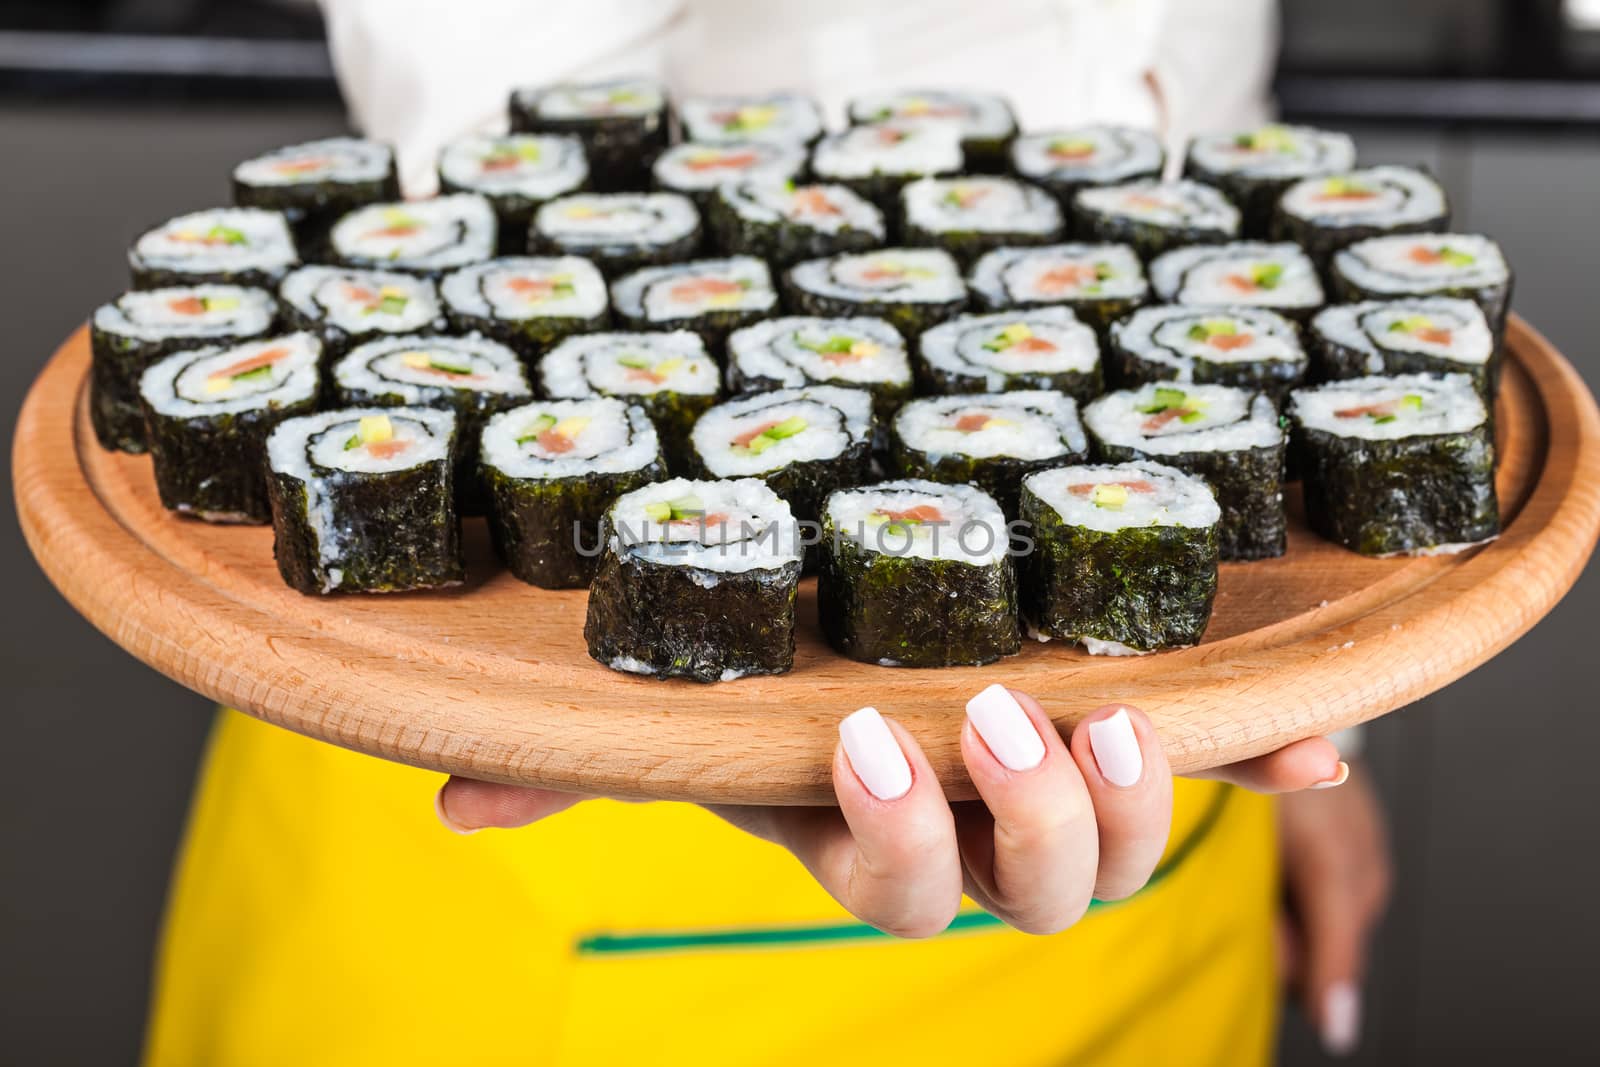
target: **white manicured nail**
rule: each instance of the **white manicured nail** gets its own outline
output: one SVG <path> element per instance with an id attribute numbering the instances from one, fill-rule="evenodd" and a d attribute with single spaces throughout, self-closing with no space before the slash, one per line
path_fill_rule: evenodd
<path id="1" fill-rule="evenodd" d="M 1360 1039 L 1361 1002 L 1359 992 L 1352 983 L 1342 982 L 1330 987 L 1325 996 L 1323 1010 L 1322 1040 L 1325 1050 L 1332 1056 L 1347 1056 L 1356 1050 Z"/>
<path id="2" fill-rule="evenodd" d="M 1089 740 L 1092 753 L 1103 777 L 1112 784 L 1121 787 L 1130 787 L 1138 783 L 1142 776 L 1143 760 L 1137 736 L 1126 709 L 1120 709 L 1111 716 L 1089 724 Z"/>
<path id="3" fill-rule="evenodd" d="M 880 800 L 894 800 L 906 794 L 912 786 L 911 769 L 899 745 L 884 719 L 874 707 L 863 707 L 840 722 L 839 729 L 841 740 L 850 765 L 867 790 Z"/>
<path id="4" fill-rule="evenodd" d="M 1328 789 L 1342 785 L 1348 780 L 1350 769 L 1348 763 L 1341 760 L 1337 765 L 1335 776 L 1324 781 L 1313 784 L 1310 788 L 1315 789 Z"/>
<path id="5" fill-rule="evenodd" d="M 452 832 L 463 836 L 478 833 L 482 828 L 470 828 L 461 826 L 449 817 L 443 806 L 443 787 L 435 794 L 434 805 L 436 814 L 441 824 Z"/>
<path id="6" fill-rule="evenodd" d="M 966 711 L 978 734 L 999 762 L 1012 771 L 1026 771 L 1038 766 L 1046 754 L 1045 744 L 1028 716 L 1007 688 L 994 683 L 968 701 Z"/>

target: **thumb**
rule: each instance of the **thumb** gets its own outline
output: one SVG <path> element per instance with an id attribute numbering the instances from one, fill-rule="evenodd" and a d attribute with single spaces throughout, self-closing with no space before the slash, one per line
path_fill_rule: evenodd
<path id="1" fill-rule="evenodd" d="M 451 776 L 435 797 L 435 812 L 445 827 L 459 834 L 469 834 L 485 828 L 511 828 L 524 826 L 561 811 L 587 798 L 581 795 L 524 787 L 505 785 Z"/>

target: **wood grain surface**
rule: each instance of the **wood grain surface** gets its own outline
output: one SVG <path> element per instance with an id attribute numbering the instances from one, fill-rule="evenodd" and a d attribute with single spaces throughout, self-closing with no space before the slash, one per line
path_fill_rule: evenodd
<path id="1" fill-rule="evenodd" d="M 792 674 L 708 686 L 623 676 L 590 660 L 581 635 L 586 593 L 545 591 L 519 583 L 494 561 L 481 520 L 466 522 L 470 583 L 447 593 L 309 598 L 285 588 L 273 564 L 270 528 L 215 527 L 169 515 L 158 504 L 147 459 L 102 451 L 94 442 L 85 404 L 89 349 L 86 329 L 71 337 L 44 368 L 20 414 L 13 455 L 15 494 L 24 535 L 47 575 L 77 610 L 131 654 L 191 689 L 289 729 L 386 759 L 480 778 L 628 797 L 773 804 L 831 803 L 829 768 L 839 717 L 870 702 L 917 735 L 953 798 L 974 795 L 961 767 L 958 739 L 966 698 L 993 681 L 1035 693 L 1064 730 L 1101 703 L 1128 701 L 1153 715 L 1176 770 L 1191 771 L 1228 763 L 1396 710 L 1466 674 L 1531 628 L 1576 581 L 1600 533 L 1600 413 L 1577 373 L 1541 336 L 1517 319 L 1497 417 L 1503 458 L 1498 481 L 1506 533 L 1494 544 L 1456 557 L 1369 560 L 1316 538 L 1302 523 L 1298 486 L 1289 488 L 1290 550 L 1282 560 L 1223 565 L 1215 616 L 1201 646 L 1138 659 L 1095 659 L 1063 643 L 1027 643 L 1021 655 L 991 666 L 923 672 L 849 662 L 826 648 L 816 624 L 813 580 L 802 584 L 797 660 Z"/>

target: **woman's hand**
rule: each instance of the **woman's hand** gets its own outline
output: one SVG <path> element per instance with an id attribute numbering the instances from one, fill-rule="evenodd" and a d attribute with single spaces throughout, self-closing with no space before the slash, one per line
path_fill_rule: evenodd
<path id="1" fill-rule="evenodd" d="M 954 919 L 963 893 L 1017 929 L 1048 934 L 1072 926 L 1093 900 L 1129 897 L 1146 883 L 1168 841 L 1172 804 L 1172 774 L 1149 719 L 1137 709 L 1112 704 L 1089 714 L 1065 742 L 1036 701 L 1025 694 L 993 685 L 969 701 L 960 739 L 964 763 L 982 801 L 951 805 L 920 748 L 905 730 L 868 707 L 843 720 L 832 766 L 837 808 L 712 807 L 730 823 L 790 850 L 828 892 L 854 916 L 889 933 L 916 938 L 939 933 Z M 440 819 L 457 832 L 525 825 L 584 799 L 570 794 L 451 778 L 436 799 Z M 1341 781 L 1347 771 L 1330 743 L 1316 738 L 1209 775 L 1269 793 Z"/>

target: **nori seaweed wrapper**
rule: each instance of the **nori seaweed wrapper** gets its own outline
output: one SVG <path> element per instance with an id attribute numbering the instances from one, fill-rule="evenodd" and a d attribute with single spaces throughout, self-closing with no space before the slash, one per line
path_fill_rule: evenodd
<path id="1" fill-rule="evenodd" d="M 278 185 L 253 185 L 233 178 L 233 200 L 238 206 L 280 210 L 287 218 L 303 260 L 307 262 L 331 260 L 328 236 L 333 224 L 347 212 L 372 204 L 400 200 L 401 192 L 394 161 L 391 155 L 387 173 L 376 179 L 357 181 L 324 180 Z"/>
<path id="2" fill-rule="evenodd" d="M 862 484 L 869 479 L 871 468 L 871 440 L 855 441 L 834 457 L 794 462 L 763 474 L 751 475 L 766 484 L 781 498 L 790 504 L 796 518 L 805 521 L 819 521 L 823 505 L 830 494 L 838 489 Z M 711 478 L 724 477 L 712 473 L 697 452 L 694 458 L 694 476 Z"/>
<path id="3" fill-rule="evenodd" d="M 690 437 L 694 424 L 705 411 L 723 399 L 719 394 L 695 394 L 664 391 L 648 394 L 630 394 L 620 398 L 642 408 L 656 427 L 668 470 L 674 474 L 687 476 L 697 466 Z"/>
<path id="4" fill-rule="evenodd" d="M 1369 300 L 1391 300 L 1412 297 L 1451 297 L 1470 300 L 1477 304 L 1484 313 L 1496 341 L 1497 351 L 1503 350 L 1506 325 L 1515 284 L 1515 274 L 1508 269 L 1504 284 L 1475 287 L 1417 288 L 1405 291 L 1369 289 L 1350 279 L 1339 269 L 1337 252 L 1330 270 L 1333 302 L 1350 303 Z"/>
<path id="5" fill-rule="evenodd" d="M 723 353 L 727 336 L 736 330 L 763 320 L 776 308 L 750 308 L 708 309 L 690 317 L 675 318 L 669 321 L 653 320 L 646 315 L 632 315 L 617 309 L 616 316 L 619 328 L 636 331 L 687 330 L 700 336 L 710 353 L 717 357 Z"/>
<path id="6" fill-rule="evenodd" d="M 1374 367 L 1372 352 L 1340 342 L 1322 330 L 1314 328 L 1309 331 L 1308 346 L 1319 381 L 1359 378 L 1376 373 L 1391 375 L 1430 374 L 1436 375 L 1459 374 L 1468 376 L 1489 409 L 1492 421 L 1494 399 L 1497 394 L 1504 354 L 1502 346 L 1495 345 L 1487 361 L 1480 363 L 1449 359 L 1420 351 L 1379 347 L 1381 366 Z"/>
<path id="7" fill-rule="evenodd" d="M 728 203 L 724 191 L 720 189 L 706 204 L 706 218 L 714 247 L 723 255 L 749 255 L 765 259 L 776 268 L 787 267 L 803 260 L 850 252 L 865 251 L 884 245 L 885 233 L 874 233 L 867 229 L 847 228 L 830 233 L 787 218 L 771 221 L 750 219 L 742 216 Z"/>
<path id="8" fill-rule="evenodd" d="M 317 407 L 316 395 L 291 404 L 227 414 L 181 417 L 146 410 L 147 432 L 157 490 L 164 508 L 217 521 L 264 524 L 273 519 L 265 476 L 265 440 L 274 427 L 287 418 L 311 413 Z"/>
<path id="9" fill-rule="evenodd" d="M 691 260 L 700 254 L 704 238 L 701 225 L 697 224 L 692 231 L 675 240 L 651 244 L 618 244 L 600 246 L 576 242 L 564 242 L 558 237 L 544 233 L 539 227 L 536 215 L 526 232 L 527 253 L 536 256 L 576 255 L 591 261 L 609 281 L 645 267 L 659 266 Z"/>
<path id="10" fill-rule="evenodd" d="M 1006 390 L 1047 390 L 1060 392 L 1072 398 L 1082 406 L 1105 391 L 1101 366 L 1097 364 L 1092 371 L 1066 371 L 1055 373 L 1024 373 L 1007 376 Z M 947 368 L 935 367 L 920 359 L 915 361 L 917 393 L 924 395 L 983 394 L 989 392 L 987 377 L 975 374 L 966 374 Z"/>
<path id="11" fill-rule="evenodd" d="M 1070 207 L 1074 239 L 1082 242 L 1121 244 L 1132 246 L 1142 261 L 1147 263 L 1163 253 L 1185 245 L 1222 243 L 1239 239 L 1238 218 L 1231 213 L 1209 225 L 1199 220 L 1186 224 L 1171 224 L 1111 211 L 1100 210 L 1075 197 Z M 1157 184 L 1156 189 L 1180 196 L 1191 188 L 1188 183 L 1179 183 L 1176 187 Z M 1214 200 L 1216 193 L 1204 185 L 1197 187 Z M 1236 223 L 1231 227 L 1223 222 Z"/>
<path id="12" fill-rule="evenodd" d="M 1292 242 L 1301 246 L 1317 266 L 1326 286 L 1336 288 L 1331 267 L 1334 254 L 1353 243 L 1370 238 L 1442 231 L 1449 227 L 1449 212 L 1426 220 L 1386 225 L 1348 225 L 1342 226 L 1322 225 L 1279 212 L 1274 217 L 1270 232 L 1272 240 Z"/>
<path id="13" fill-rule="evenodd" d="M 913 336 L 959 313 L 966 307 L 966 298 L 938 302 L 894 301 L 867 299 L 855 300 L 842 297 L 832 297 L 805 291 L 791 284 L 786 277 L 784 295 L 786 305 L 796 314 L 833 318 L 868 316 L 886 319 L 906 336 Z"/>
<path id="14" fill-rule="evenodd" d="M 1194 358 L 1188 368 L 1188 378 L 1183 377 L 1178 365 L 1148 358 L 1136 350 L 1121 343 L 1123 335 L 1119 324 L 1113 326 L 1106 354 L 1107 369 L 1118 388 L 1136 388 L 1145 384 L 1164 382 L 1188 382 L 1236 387 L 1267 394 L 1280 407 L 1290 391 L 1304 380 L 1310 367 L 1307 359 L 1229 360 L 1213 361 L 1202 358 Z M 1228 308 L 1216 308 L 1215 317 L 1226 317 L 1233 313 Z M 1196 316 L 1204 315 L 1209 309 L 1194 308 Z M 1285 322 L 1293 328 L 1293 319 Z"/>
<path id="15" fill-rule="evenodd" d="M 508 319 L 465 312 L 457 307 L 446 305 L 446 315 L 453 332 L 464 334 L 479 333 L 511 348 L 529 361 L 534 361 L 568 336 L 594 332 L 604 329 L 609 321 L 609 310 L 604 308 L 594 316 L 531 316 L 519 319 Z"/>
<path id="16" fill-rule="evenodd" d="M 866 390 L 872 394 L 874 418 L 880 430 L 886 427 L 893 414 L 914 395 L 912 382 L 873 381 L 867 382 L 839 379 L 820 379 L 804 383 Z M 744 375 L 730 362 L 729 376 L 730 392 L 736 396 L 768 392 L 791 387 L 789 383 L 764 375 Z"/>
<path id="17" fill-rule="evenodd" d="M 667 102 L 663 98 L 660 108 L 643 115 L 591 115 L 567 118 L 555 118 L 539 115 L 537 103 L 539 94 L 532 94 L 526 100 L 521 92 L 515 92 L 510 99 L 510 132 L 537 132 L 577 135 L 582 142 L 589 165 L 592 187 L 604 191 L 621 191 L 642 189 L 648 186 L 652 161 L 668 145 L 670 128 Z"/>
<path id="18" fill-rule="evenodd" d="M 493 547 L 515 577 L 532 585 L 552 589 L 585 588 L 600 565 L 600 525 L 607 508 L 619 496 L 665 477 L 665 467 L 658 461 L 638 470 L 549 479 L 518 478 L 490 465 L 482 469 L 492 504 L 487 512 Z"/>

